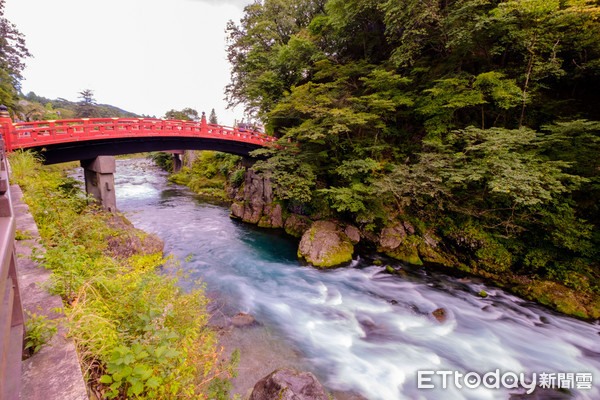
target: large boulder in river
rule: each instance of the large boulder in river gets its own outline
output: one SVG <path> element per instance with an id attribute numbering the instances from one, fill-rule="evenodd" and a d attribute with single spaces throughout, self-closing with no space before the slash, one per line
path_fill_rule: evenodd
<path id="1" fill-rule="evenodd" d="M 330 221 L 315 221 L 303 235 L 299 245 L 298 253 L 298 257 L 304 259 L 311 264 L 318 267 L 329 267 L 336 266 L 351 261 L 354 247 L 351 241 L 341 230 L 338 225 Z"/>
<path id="2" fill-rule="evenodd" d="M 256 383 L 250 396 L 249 400 L 329 400 L 329 397 L 315 376 L 309 372 L 301 372 L 287 368 L 283 368 L 275 371 L 262 379 Z"/>
<path id="3" fill-rule="evenodd" d="M 407 235 L 403 224 L 397 224 L 392 226 L 383 228 L 381 232 L 379 243 L 382 250 L 386 252 L 392 251 L 399 247 L 399 246 Z"/>
<path id="4" fill-rule="evenodd" d="M 414 229 L 411 224 L 398 223 L 397 224 L 383 228 L 380 236 L 379 245 L 379 250 L 391 257 L 411 264 L 422 265 L 422 261 L 419 256 L 418 248 L 422 241 L 418 236 L 411 234 L 407 234 L 407 230 L 414 233 Z"/>

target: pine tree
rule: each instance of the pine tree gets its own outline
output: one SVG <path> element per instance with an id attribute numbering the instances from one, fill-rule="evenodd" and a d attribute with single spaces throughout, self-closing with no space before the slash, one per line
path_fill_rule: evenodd
<path id="1" fill-rule="evenodd" d="M 209 118 L 209 123 L 212 124 L 218 124 L 218 121 L 216 113 L 214 107 L 211 111 Z"/>
<path id="2" fill-rule="evenodd" d="M 82 99 L 79 103 L 76 112 L 76 118 L 95 118 L 99 116 L 98 111 L 96 107 L 96 102 L 93 96 L 93 91 L 89 89 L 86 89 L 78 93 L 80 94 L 79 98 Z"/>

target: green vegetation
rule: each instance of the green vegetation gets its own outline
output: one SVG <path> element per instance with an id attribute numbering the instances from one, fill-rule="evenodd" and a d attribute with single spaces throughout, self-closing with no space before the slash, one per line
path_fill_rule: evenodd
<path id="1" fill-rule="evenodd" d="M 74 187 L 71 179 L 63 177 L 56 169 L 41 167 L 30 153 L 18 152 L 11 155 L 10 160 L 14 179 L 22 188 L 27 202 L 39 228 L 46 253 L 35 252 L 34 256 L 52 271 L 50 291 L 61 295 L 65 304 L 68 332 L 77 345 L 83 370 L 92 389 L 98 398 L 185 398 L 228 399 L 229 380 L 235 373 L 236 354 L 229 363 L 222 361 L 223 356 L 217 348 L 215 334 L 207 325 L 206 299 L 200 289 L 184 293 L 177 283 L 176 273 L 162 273 L 161 269 L 168 269 L 175 264 L 173 260 L 163 259 L 161 254 L 137 254 L 124 259 L 110 252 L 109 245 L 127 236 L 126 228 L 116 228 L 107 223 L 110 216 L 89 205 L 85 196 Z M 43 333 L 36 333 L 34 337 L 43 337 Z"/>
<path id="2" fill-rule="evenodd" d="M 185 108 L 179 111 L 172 109 L 166 112 L 164 118 L 167 119 L 179 120 L 194 121 L 200 121 L 200 116 L 197 110 L 190 108 Z"/>
<path id="3" fill-rule="evenodd" d="M 25 66 L 24 59 L 32 56 L 26 47 L 24 35 L 19 32 L 16 26 L 9 21 L 4 16 L 4 12 L 5 0 L 0 0 L 0 100 L 0 104 L 6 105 L 9 109 L 14 111 L 17 106 L 18 94 L 22 77 L 21 73 Z"/>
<path id="4" fill-rule="evenodd" d="M 27 319 L 25 323 L 26 328 L 25 341 L 24 339 L 25 344 L 24 349 L 29 351 L 33 354 L 37 353 L 41 348 L 45 344 L 52 339 L 52 338 L 57 332 L 57 326 L 56 321 L 48 320 L 46 315 L 40 315 L 26 311 Z"/>
<path id="5" fill-rule="evenodd" d="M 158 166 L 166 171 L 172 172 L 173 168 L 173 154 L 164 152 L 153 152 L 148 154 L 148 158 L 155 162 Z"/>
<path id="6" fill-rule="evenodd" d="M 244 170 L 238 166 L 240 160 L 239 156 L 219 152 L 209 151 L 202 151 L 198 152 L 193 152 L 194 158 L 190 167 L 183 167 L 181 171 L 173 175 L 169 178 L 171 182 L 186 185 L 199 194 L 224 201 L 228 200 L 225 191 L 226 186 L 229 182 L 238 187 L 242 183 Z M 158 161 L 158 166 L 163 166 Z"/>
<path id="7" fill-rule="evenodd" d="M 289 209 L 321 210 L 323 215 L 346 221 L 365 231 L 376 231 L 396 220 L 419 221 L 416 234 L 431 234 L 443 240 L 443 247 L 457 259 L 453 266 L 508 284 L 515 292 L 580 316 L 599 317 L 600 281 L 600 209 L 600 96 L 600 9 L 596 0 L 509 0 L 489 1 L 463 0 L 447 2 L 347 0 L 267 0 L 247 6 L 240 24 L 229 23 L 229 59 L 232 64 L 232 82 L 226 90 L 231 105 L 244 104 L 248 112 L 266 122 L 267 131 L 281 138 L 278 147 L 255 152 L 268 158 L 255 166 L 273 179 L 276 195 Z M 586 304 L 587 312 L 559 304 L 572 304 L 571 292 Z M 398 256 L 417 261 L 413 247 Z"/>

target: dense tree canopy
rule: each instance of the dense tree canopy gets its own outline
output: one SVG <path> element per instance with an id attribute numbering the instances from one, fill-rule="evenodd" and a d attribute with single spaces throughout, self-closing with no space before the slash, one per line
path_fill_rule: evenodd
<path id="1" fill-rule="evenodd" d="M 31 56 L 26 46 L 24 37 L 13 24 L 4 17 L 4 10 L 5 0 L 0 0 L 0 103 L 5 105 L 12 109 L 15 107 L 18 92 L 20 88 L 21 74 L 25 66 L 24 59 Z"/>
<path id="2" fill-rule="evenodd" d="M 231 105 L 245 103 L 247 112 L 266 121 L 267 130 L 281 138 L 279 150 L 260 150 L 271 157 L 257 165 L 274 179 L 278 196 L 297 210 L 326 210 L 367 230 L 383 226 L 394 216 L 419 220 L 425 228 L 450 238 L 456 231 L 473 236 L 487 251 L 477 255 L 498 272 L 506 268 L 537 274 L 600 293 L 598 286 L 600 163 L 600 111 L 600 3 L 596 0 L 460 0 L 433 2 L 417 0 L 394 1 L 356 0 L 263 0 L 246 7 L 242 21 L 228 25 L 232 81 L 226 90 Z"/>
<path id="3" fill-rule="evenodd" d="M 200 116 L 197 110 L 190 108 L 186 108 L 179 110 L 171 109 L 165 113 L 165 119 L 179 120 L 194 121 L 200 121 Z"/>

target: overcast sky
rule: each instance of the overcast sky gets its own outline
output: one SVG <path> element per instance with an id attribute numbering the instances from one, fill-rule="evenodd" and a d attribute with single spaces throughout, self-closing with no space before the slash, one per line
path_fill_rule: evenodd
<path id="1" fill-rule="evenodd" d="M 34 57 L 26 60 L 22 90 L 25 94 L 31 91 L 48 98 L 63 98 L 78 102 L 78 91 L 92 89 L 98 103 L 110 104 L 135 113 L 162 117 L 168 109 L 189 107 L 208 113 L 215 108 L 221 124 L 232 125 L 234 118 L 240 119 L 243 115 L 243 109 L 227 110 L 223 90 L 228 83 L 230 67 L 226 57 L 225 28 L 228 20 L 240 21 L 244 6 L 251 0 L 6 0 L 5 16 L 26 36 L 27 46 Z"/>

